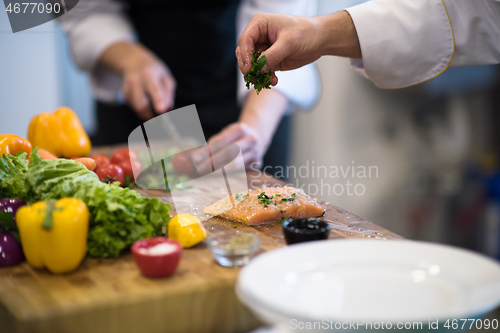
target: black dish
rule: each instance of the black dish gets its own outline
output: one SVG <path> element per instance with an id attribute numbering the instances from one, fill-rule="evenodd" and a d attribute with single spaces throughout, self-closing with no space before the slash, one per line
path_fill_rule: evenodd
<path id="1" fill-rule="evenodd" d="M 285 239 L 288 245 L 292 244 L 309 241 L 320 240 L 327 239 L 329 235 L 330 231 L 330 226 L 328 223 L 317 218 L 301 218 L 297 219 L 292 219 L 286 220 L 283 224 L 283 230 Z"/>

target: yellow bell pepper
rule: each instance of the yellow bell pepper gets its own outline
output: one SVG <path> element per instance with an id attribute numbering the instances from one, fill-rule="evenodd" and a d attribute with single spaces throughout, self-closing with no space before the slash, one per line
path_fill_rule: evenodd
<path id="1" fill-rule="evenodd" d="M 66 107 L 62 107 L 57 109 L 54 113 L 42 113 L 33 117 L 28 128 L 28 138 L 33 145 L 46 150 L 58 157 L 73 158 L 86 156 L 90 153 L 91 145 L 89 138 L 76 114 L 70 109 Z"/>
<path id="2" fill-rule="evenodd" d="M 206 233 L 199 220 L 195 217 L 191 215 L 187 214 L 178 214 L 169 221 L 168 226 L 168 237 L 178 241 L 182 244 L 184 248 L 189 248 L 197 244 L 206 238 Z"/>
<path id="3" fill-rule="evenodd" d="M 10 154 L 15 155 L 20 152 L 26 152 L 30 154 L 32 150 L 32 146 L 29 141 L 16 135 L 10 134 L 2 134 L 0 137 L 0 157 L 5 154 Z"/>
<path id="4" fill-rule="evenodd" d="M 89 224 L 89 212 L 87 206 L 82 200 L 74 198 L 64 198 L 57 201 L 41 201 L 29 206 L 23 206 L 16 212 L 16 220 L 24 253 L 28 262 L 36 268 L 45 268 L 54 273 L 66 273 L 76 269 L 86 254 L 87 246 L 87 236 Z"/>

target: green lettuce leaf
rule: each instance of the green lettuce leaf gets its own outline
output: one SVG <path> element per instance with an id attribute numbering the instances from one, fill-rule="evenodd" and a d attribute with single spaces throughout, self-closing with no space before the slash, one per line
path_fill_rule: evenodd
<path id="1" fill-rule="evenodd" d="M 118 257 L 121 251 L 137 240 L 163 234 L 161 229 L 167 226 L 170 218 L 170 205 L 166 204 L 155 198 L 142 197 L 138 192 L 125 188 L 119 187 L 118 183 L 108 184 L 102 183 L 94 172 L 89 171 L 79 162 L 63 159 L 43 160 L 38 154 L 36 147 L 30 157 L 29 166 L 25 163 L 26 154 L 20 155 L 11 161 L 12 156 L 0 159 L 0 197 L 14 197 L 21 198 L 29 203 L 41 200 L 59 199 L 66 197 L 74 197 L 83 200 L 86 204 L 90 213 L 87 254 L 94 257 Z M 18 185 L 19 189 L 11 188 Z M 20 160 L 24 158 L 24 163 Z"/>
<path id="2" fill-rule="evenodd" d="M 0 158 L 0 198 L 27 198 L 29 189 L 25 181 L 25 179 L 28 167 L 26 160 L 27 153 L 18 153 L 16 156 L 8 154 L 3 154 Z"/>

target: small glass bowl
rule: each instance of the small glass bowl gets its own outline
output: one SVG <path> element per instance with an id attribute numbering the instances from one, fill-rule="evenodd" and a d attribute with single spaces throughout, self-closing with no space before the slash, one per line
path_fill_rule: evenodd
<path id="1" fill-rule="evenodd" d="M 243 266 L 248 263 L 258 250 L 260 245 L 260 240 L 258 236 L 251 232 L 223 232 L 210 235 L 207 240 L 208 246 L 216 261 L 221 265 L 227 267 Z"/>

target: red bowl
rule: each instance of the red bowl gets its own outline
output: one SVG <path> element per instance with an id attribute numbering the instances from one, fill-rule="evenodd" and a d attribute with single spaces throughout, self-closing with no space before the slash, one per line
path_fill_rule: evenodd
<path id="1" fill-rule="evenodd" d="M 151 278 L 158 278 L 171 276 L 175 271 L 178 265 L 183 247 L 179 242 L 168 238 L 159 236 L 160 237 L 154 237 L 137 241 L 133 244 L 131 248 L 135 262 L 144 276 Z M 164 254 L 151 254 L 143 253 L 139 250 L 145 248 L 149 248 L 162 243 L 168 243 L 172 244 L 176 247 L 175 251 Z"/>

